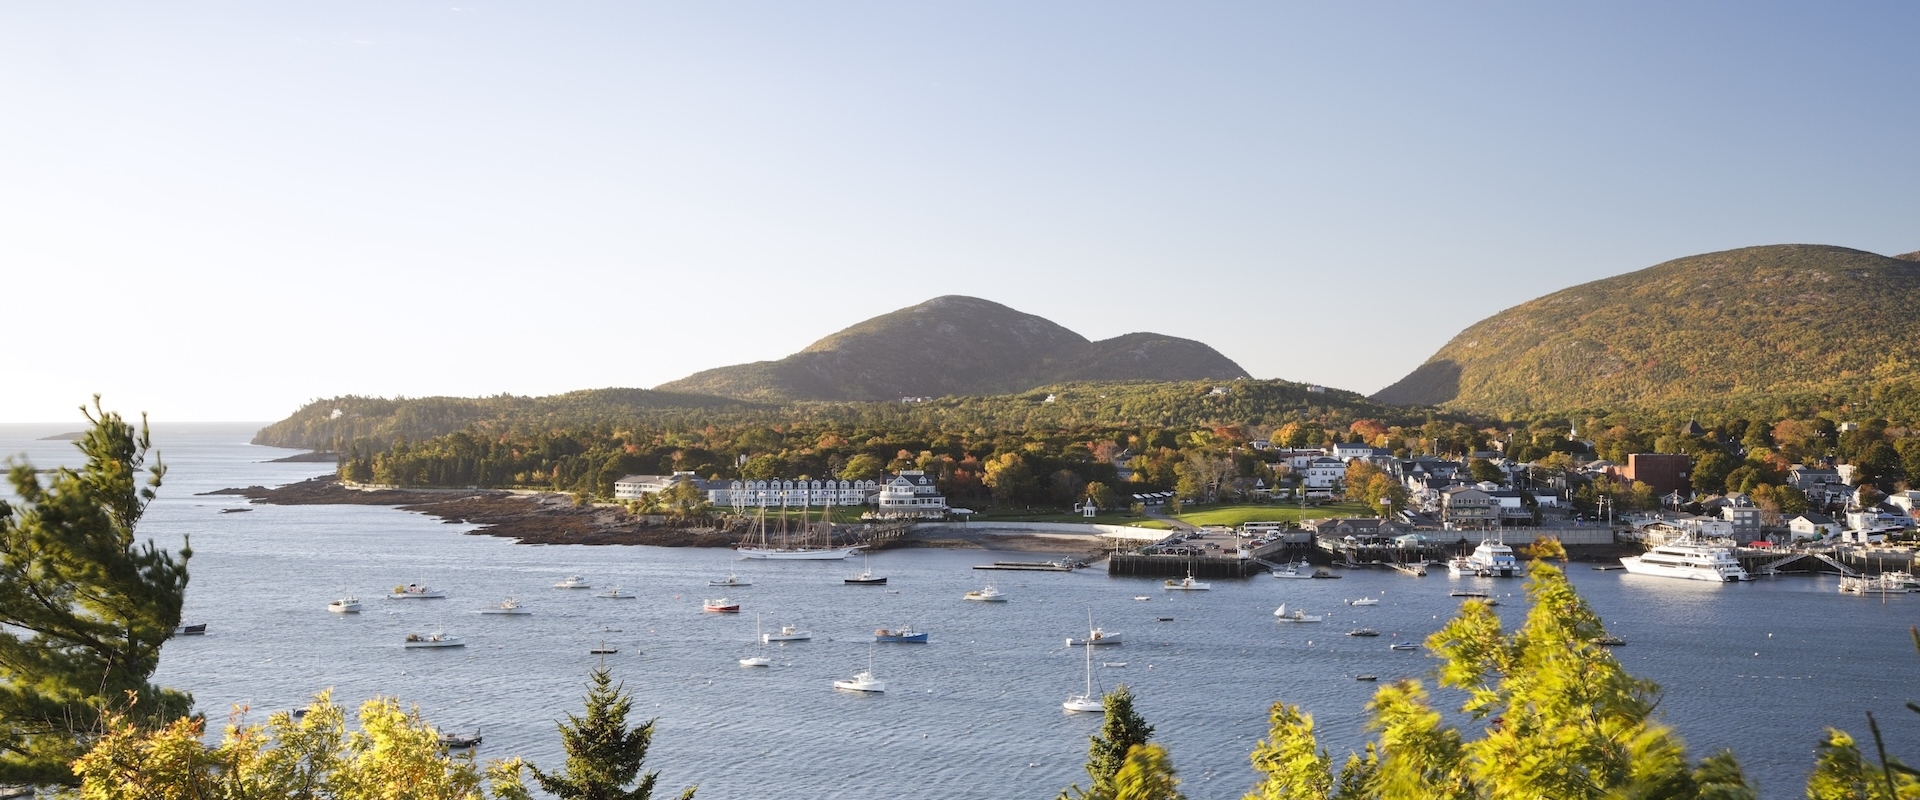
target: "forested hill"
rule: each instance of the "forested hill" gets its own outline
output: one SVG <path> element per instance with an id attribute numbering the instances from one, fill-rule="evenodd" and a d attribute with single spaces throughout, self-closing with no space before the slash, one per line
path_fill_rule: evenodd
<path id="1" fill-rule="evenodd" d="M 1226 382 L 1073 382 L 1049 385 L 1019 394 L 941 398 L 926 402 L 804 402 L 776 405 L 629 389 L 592 390 L 541 398 L 515 397 L 394 399 L 347 397 L 316 401 L 257 434 L 255 444 L 344 451 L 353 446 L 383 450 L 400 440 L 417 442 L 462 430 L 497 434 L 603 429 L 695 431 L 712 426 L 823 426 L 849 431 L 1055 432 L 1093 428 L 1169 428 L 1226 425 L 1278 425 L 1295 420 L 1326 421 L 1341 428 L 1358 418 L 1417 425 L 1426 419 L 1425 411 L 1382 405 L 1354 393 L 1280 381 L 1239 380 Z"/>
<path id="2" fill-rule="evenodd" d="M 701 418 L 719 413 L 766 409 L 763 405 L 719 397 L 626 388 L 613 388 L 578 391 L 539 398 L 508 395 L 480 398 L 436 397 L 395 399 L 353 396 L 316 400 L 255 434 L 253 444 L 294 448 L 342 451 L 354 441 L 372 441 L 384 446 L 400 439 L 417 441 L 464 429 L 479 422 L 529 427 L 544 424 L 562 427 L 644 416 L 670 426 L 676 421 L 697 426 Z"/>
<path id="3" fill-rule="evenodd" d="M 1503 311 L 1464 330 L 1409 376 L 1373 395 L 1374 400 L 1496 413 L 1606 408 L 1617 410 L 1769 406 L 1787 398 L 1811 398 L 1820 406 L 1862 401 L 1908 405 L 1920 398 L 1920 315 L 1920 266 L 1914 254 L 1893 258 L 1841 247 L 1814 245 L 1774 245 L 1697 255 L 1560 291 Z"/>
<path id="4" fill-rule="evenodd" d="M 709 369 L 655 388 L 667 391 L 688 392 L 774 402 L 797 400 L 879 401 L 913 397 L 1004 394 L 1071 380 L 1118 381 L 1226 380 L 1249 377 L 1245 369 L 1204 343 L 1153 333 L 1133 333 L 1095 343 L 1046 319 L 978 298 L 945 296 L 861 322 L 824 338 L 783 359 Z"/>

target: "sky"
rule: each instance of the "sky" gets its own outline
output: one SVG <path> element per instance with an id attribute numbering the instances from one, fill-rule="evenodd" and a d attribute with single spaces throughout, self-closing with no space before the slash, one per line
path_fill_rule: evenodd
<path id="1" fill-rule="evenodd" d="M 0 313 L 12 341 L 0 354 L 0 422 L 70 421 L 96 392 L 108 408 L 169 421 L 278 420 L 310 400 L 337 396 L 542 395 L 587 388 L 656 385 L 714 366 L 779 358 L 858 321 L 945 294 L 975 295 L 1050 319 L 1093 339 L 1148 330 L 1207 342 L 1254 374 L 1372 393 L 1406 374 L 1468 324 L 1551 291 L 1702 252 L 1788 242 L 1842 245 L 1889 255 L 1920 250 L 1920 61 L 1912 54 L 1920 4 L 1373 2 L 644 3 L 344 2 L 75 2 L 0 4 Z"/>

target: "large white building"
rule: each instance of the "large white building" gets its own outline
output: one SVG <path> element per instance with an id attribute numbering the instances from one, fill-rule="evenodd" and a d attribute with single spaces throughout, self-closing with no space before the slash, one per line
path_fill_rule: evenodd
<path id="1" fill-rule="evenodd" d="M 938 490 L 934 478 L 918 470 L 905 470 L 880 482 L 877 499 L 877 514 L 884 517 L 903 517 L 918 516 L 923 517 L 944 516 L 948 509 L 945 498 Z"/>
<path id="2" fill-rule="evenodd" d="M 679 483 L 691 483 L 702 489 L 710 489 L 709 482 L 698 478 L 692 471 L 677 471 L 669 475 L 627 475 L 614 482 L 614 495 L 616 499 L 639 499 L 644 495 L 660 493 Z"/>
<path id="3" fill-rule="evenodd" d="M 850 481 L 833 479 L 795 480 L 772 479 L 762 480 L 745 480 L 735 479 L 723 486 L 709 488 L 709 501 L 715 505 L 744 508 L 775 507 L 815 507 L 827 505 L 846 506 L 867 504 L 879 490 L 879 485 L 873 480 Z"/>

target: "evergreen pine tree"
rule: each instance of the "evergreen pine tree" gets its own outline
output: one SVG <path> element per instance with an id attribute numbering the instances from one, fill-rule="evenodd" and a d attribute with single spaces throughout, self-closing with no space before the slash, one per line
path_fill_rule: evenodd
<path id="1" fill-rule="evenodd" d="M 629 729 L 626 720 L 632 704 L 631 697 L 620 687 L 613 685 L 610 670 L 603 667 L 593 671 L 585 705 L 585 717 L 569 714 L 569 721 L 559 725 L 563 745 L 568 755 L 565 771 L 559 774 L 549 774 L 533 766 L 531 771 L 541 788 L 564 800 L 650 800 L 658 772 L 640 773 L 653 732 L 654 720 Z M 691 800 L 697 787 L 689 787 L 681 795 L 682 800 Z M 638 785 L 631 789 L 624 788 L 635 782 L 638 776 Z"/>
<path id="2" fill-rule="evenodd" d="M 150 730 L 187 714 L 191 696 L 149 683 L 164 643 L 179 625 L 190 549 L 174 553 L 135 539 L 135 527 L 160 485 L 165 470 L 158 461 L 146 468 L 151 442 L 144 421 L 137 431 L 117 414 L 101 411 L 97 395 L 93 413 L 81 408 L 93 426 L 75 444 L 86 457 L 83 467 L 57 469 L 45 483 L 30 463 L 11 462 L 8 477 L 18 502 L 0 502 L 0 784 L 73 784 L 76 780 L 69 766 L 102 734 L 102 715 L 116 715 Z"/>
<path id="3" fill-rule="evenodd" d="M 1092 798 L 1113 797 L 1113 780 L 1125 765 L 1130 751 L 1146 744 L 1155 729 L 1134 711 L 1132 694 L 1124 684 L 1103 696 L 1104 720 L 1100 733 L 1090 738 L 1089 755 L 1085 768 L 1091 780 L 1092 790 L 1084 791 L 1075 786 L 1061 793 L 1060 798 Z M 1164 762 L 1164 752 L 1159 756 Z"/>

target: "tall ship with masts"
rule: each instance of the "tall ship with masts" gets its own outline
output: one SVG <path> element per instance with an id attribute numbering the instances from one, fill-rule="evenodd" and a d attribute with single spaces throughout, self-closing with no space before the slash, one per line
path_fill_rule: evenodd
<path id="1" fill-rule="evenodd" d="M 782 528 L 777 542 L 770 539 L 766 530 L 766 505 L 760 506 L 753 532 L 735 551 L 744 559 L 785 560 L 843 560 L 863 548 L 862 544 L 835 545 L 833 541 L 833 525 L 831 517 L 831 497 L 825 503 L 818 525 L 809 523 L 809 507 L 803 504 L 798 535 L 788 530 L 783 507 Z"/>

